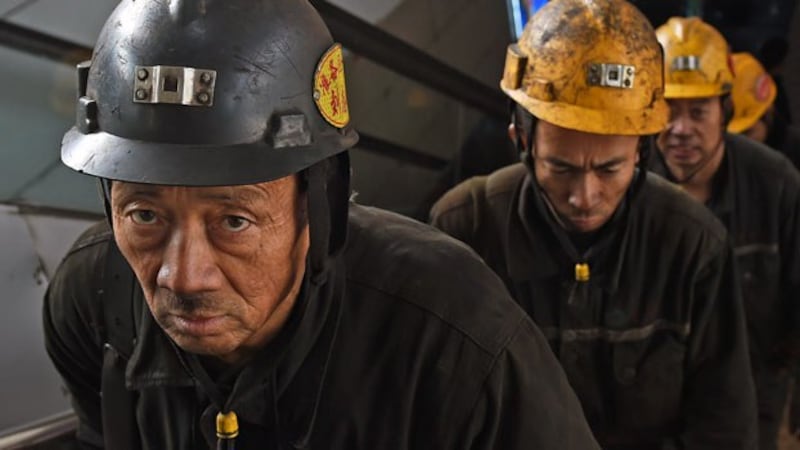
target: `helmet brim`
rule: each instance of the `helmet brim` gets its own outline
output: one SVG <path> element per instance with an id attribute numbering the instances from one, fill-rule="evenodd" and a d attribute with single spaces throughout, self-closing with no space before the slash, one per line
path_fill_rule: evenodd
<path id="1" fill-rule="evenodd" d="M 592 109 L 556 101 L 552 102 L 543 101 L 532 98 L 522 91 L 503 88 L 506 94 L 536 117 L 540 119 L 564 128 L 591 133 L 605 135 L 632 135 L 637 136 L 654 134 L 660 132 L 666 127 L 670 114 L 668 104 L 662 99 L 657 100 L 644 109 L 608 112 L 610 111 Z"/>
<path id="2" fill-rule="evenodd" d="M 730 88 L 716 84 L 689 84 L 667 83 L 665 86 L 665 98 L 670 99 L 704 98 L 717 97 L 730 93 Z"/>
<path id="3" fill-rule="evenodd" d="M 275 180 L 301 171 L 320 161 L 353 147 L 358 141 L 358 134 L 350 127 L 341 132 L 329 131 L 334 135 L 310 145 L 280 148 L 274 148 L 265 142 L 225 146 L 170 144 L 133 140 L 102 132 L 84 134 L 74 127 L 64 135 L 61 148 L 61 157 L 64 164 L 81 173 L 111 180 L 147 184 L 195 186 L 220 186 L 254 184 Z"/>

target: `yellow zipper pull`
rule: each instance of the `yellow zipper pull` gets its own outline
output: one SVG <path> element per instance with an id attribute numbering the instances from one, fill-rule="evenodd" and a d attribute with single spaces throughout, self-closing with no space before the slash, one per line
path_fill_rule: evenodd
<path id="1" fill-rule="evenodd" d="M 226 413 L 219 412 L 216 418 L 216 434 L 218 438 L 217 447 L 218 450 L 233 450 L 235 447 L 235 440 L 239 433 L 238 419 L 235 413 L 233 411 Z"/>
<path id="2" fill-rule="evenodd" d="M 579 282 L 585 282 L 589 281 L 590 277 L 590 268 L 588 263 L 575 263 L 575 280 Z"/>

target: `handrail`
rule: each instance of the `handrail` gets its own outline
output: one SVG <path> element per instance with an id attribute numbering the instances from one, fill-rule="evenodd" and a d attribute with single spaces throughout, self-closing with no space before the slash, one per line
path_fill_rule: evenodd
<path id="1" fill-rule="evenodd" d="M 76 64 L 91 58 L 92 49 L 81 44 L 75 43 L 28 28 L 14 24 L 6 20 L 0 20 L 0 44 L 28 53 L 44 57 L 48 59 L 74 66 Z"/>
<path id="2" fill-rule="evenodd" d="M 0 437 L 0 449 L 5 450 L 11 450 L 24 449 L 38 444 L 42 444 L 54 439 L 62 437 L 74 432 L 77 428 L 78 422 L 77 416 L 71 410 L 48 418 L 42 421 L 8 432 Z"/>
<path id="3" fill-rule="evenodd" d="M 444 63 L 389 33 L 349 13 L 325 0 L 311 0 L 312 5 L 317 9 L 324 19 L 335 39 L 347 48 L 369 59 L 411 79 L 423 84 L 490 115 L 505 119 L 508 115 L 507 99 L 498 88 L 492 88 L 481 82 Z"/>

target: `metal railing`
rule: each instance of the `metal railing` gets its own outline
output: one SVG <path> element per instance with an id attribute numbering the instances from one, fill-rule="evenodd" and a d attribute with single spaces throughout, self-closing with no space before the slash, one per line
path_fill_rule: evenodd
<path id="1" fill-rule="evenodd" d="M 77 427 L 78 421 L 77 416 L 72 412 L 65 412 L 19 429 L 12 430 L 0 437 L 0 450 L 15 450 L 20 449 L 35 450 L 41 446 L 45 446 L 59 440 L 71 440 Z"/>

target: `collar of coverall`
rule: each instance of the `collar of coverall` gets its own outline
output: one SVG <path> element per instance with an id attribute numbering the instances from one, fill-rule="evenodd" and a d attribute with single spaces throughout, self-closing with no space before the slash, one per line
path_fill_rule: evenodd
<path id="1" fill-rule="evenodd" d="M 718 216 L 733 214 L 734 209 L 734 185 L 731 180 L 734 180 L 734 168 L 731 160 L 734 156 L 731 155 L 736 145 L 732 134 L 725 132 L 724 141 L 726 150 L 719 167 L 712 180 L 712 185 L 711 196 L 707 202 L 707 206 Z"/>

